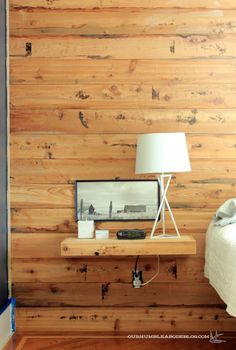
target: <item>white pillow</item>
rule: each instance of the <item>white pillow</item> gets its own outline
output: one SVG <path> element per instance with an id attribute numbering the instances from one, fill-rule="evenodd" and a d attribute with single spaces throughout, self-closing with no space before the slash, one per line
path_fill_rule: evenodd
<path id="1" fill-rule="evenodd" d="M 221 227 L 231 224 L 236 223 L 236 213 L 234 216 L 220 219 L 213 224 L 216 226 L 223 226 Z"/>
<path id="2" fill-rule="evenodd" d="M 228 200 L 221 205 L 216 212 L 216 218 L 226 218 L 233 217 L 236 212 L 236 198 L 232 198 Z"/>

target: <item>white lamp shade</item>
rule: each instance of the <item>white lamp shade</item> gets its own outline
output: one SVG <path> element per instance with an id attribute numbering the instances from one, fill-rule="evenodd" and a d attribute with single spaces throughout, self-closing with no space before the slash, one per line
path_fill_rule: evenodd
<path id="1" fill-rule="evenodd" d="M 184 133 L 154 133 L 148 134 L 139 135 L 137 143 L 136 164 L 136 174 L 153 173 L 161 173 L 184 172 L 191 171 L 191 169 L 187 145 L 186 138 Z"/>

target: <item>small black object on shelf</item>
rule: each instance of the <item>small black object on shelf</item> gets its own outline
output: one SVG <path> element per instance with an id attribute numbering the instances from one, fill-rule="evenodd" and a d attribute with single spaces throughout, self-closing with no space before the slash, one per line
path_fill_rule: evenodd
<path id="1" fill-rule="evenodd" d="M 119 230 L 117 233 L 117 239 L 129 240 L 136 239 L 145 239 L 146 235 L 146 232 L 144 230 L 138 229 L 125 229 L 123 230 Z"/>

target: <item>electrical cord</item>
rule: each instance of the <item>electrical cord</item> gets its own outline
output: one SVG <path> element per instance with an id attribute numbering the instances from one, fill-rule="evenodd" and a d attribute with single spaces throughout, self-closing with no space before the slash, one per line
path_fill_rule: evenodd
<path id="1" fill-rule="evenodd" d="M 157 277 L 159 273 L 159 269 L 160 261 L 159 255 L 156 257 L 158 258 L 158 262 L 157 271 L 155 275 L 150 279 L 146 282 L 141 284 L 141 286 L 144 286 L 148 284 L 152 281 Z"/>
<path id="2" fill-rule="evenodd" d="M 159 274 L 160 258 L 158 254 L 157 258 L 158 262 L 157 271 L 152 278 L 151 278 L 146 282 L 140 284 L 140 286 L 145 286 L 155 279 L 158 275 Z M 134 269 L 135 273 L 137 270 L 137 266 L 139 258 L 139 256 L 137 256 L 135 266 L 135 271 Z"/>
<path id="3" fill-rule="evenodd" d="M 137 270 L 137 266 L 139 258 L 139 254 L 136 259 L 134 271 L 136 272 Z"/>

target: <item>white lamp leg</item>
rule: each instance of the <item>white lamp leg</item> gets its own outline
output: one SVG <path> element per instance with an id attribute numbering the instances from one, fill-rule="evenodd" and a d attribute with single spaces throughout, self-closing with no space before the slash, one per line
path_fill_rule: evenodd
<path id="1" fill-rule="evenodd" d="M 171 174 L 163 175 L 163 174 L 158 177 L 158 181 L 160 186 L 161 196 L 161 200 L 160 205 L 158 209 L 157 215 L 154 223 L 150 238 L 172 238 L 180 237 L 180 234 L 177 227 L 174 217 L 167 199 L 167 193 L 168 189 L 171 179 L 172 175 Z M 170 214 L 170 216 L 174 225 L 176 233 L 176 235 L 174 235 L 166 234 L 165 221 L 165 206 L 166 206 Z M 158 221 L 160 214 L 161 213 L 162 213 L 161 218 L 163 225 L 162 235 L 154 236 L 155 232 L 158 227 L 159 222 Z M 167 178 L 167 182 L 165 187 L 164 182 L 165 178 Z"/>
<path id="2" fill-rule="evenodd" d="M 164 197 L 165 187 L 164 178 L 163 173 L 160 177 L 160 181 L 157 179 L 159 183 L 160 187 L 160 193 L 162 199 Z M 165 235 L 165 199 L 162 206 L 161 215 L 162 221 L 163 235 Z"/>

